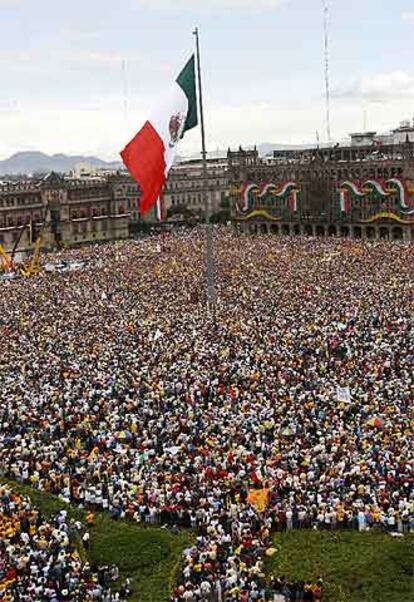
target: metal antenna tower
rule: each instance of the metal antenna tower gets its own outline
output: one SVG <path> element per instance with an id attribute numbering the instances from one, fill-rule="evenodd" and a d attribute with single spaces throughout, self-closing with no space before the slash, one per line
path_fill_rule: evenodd
<path id="1" fill-rule="evenodd" d="M 324 59 L 325 81 L 326 107 L 326 126 L 327 140 L 329 144 L 331 141 L 330 110 L 330 90 L 329 67 L 329 13 L 328 0 L 322 0 L 323 8 L 324 34 Z"/>

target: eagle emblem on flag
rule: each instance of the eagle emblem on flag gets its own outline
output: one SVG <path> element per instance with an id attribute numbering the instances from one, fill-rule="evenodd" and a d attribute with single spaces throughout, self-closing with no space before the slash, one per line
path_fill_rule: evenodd
<path id="1" fill-rule="evenodd" d="M 175 113 L 170 119 L 169 124 L 170 140 L 169 145 L 171 148 L 175 146 L 179 139 L 184 121 L 184 117 L 182 113 Z"/>

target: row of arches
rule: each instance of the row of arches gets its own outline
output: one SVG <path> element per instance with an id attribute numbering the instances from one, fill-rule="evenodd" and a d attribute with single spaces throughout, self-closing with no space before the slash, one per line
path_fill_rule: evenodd
<path id="1" fill-rule="evenodd" d="M 337 237 L 348 238 L 348 237 L 369 239 L 374 240 L 410 240 L 414 241 L 414 226 L 411 229 L 400 226 L 391 226 L 386 225 L 378 226 L 366 225 L 368 226 L 338 225 L 332 224 L 328 225 L 318 224 L 295 224 L 283 223 L 279 224 L 257 223 L 240 225 L 239 227 L 244 233 L 259 234 L 292 235 L 300 235 L 322 237 Z"/>

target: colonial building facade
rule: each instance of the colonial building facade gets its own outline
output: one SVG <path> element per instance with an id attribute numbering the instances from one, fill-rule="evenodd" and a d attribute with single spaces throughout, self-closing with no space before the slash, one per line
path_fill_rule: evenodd
<path id="1" fill-rule="evenodd" d="M 47 248 L 88 243 L 99 241 L 123 239 L 128 236 L 130 223 L 138 220 L 139 202 L 138 188 L 128 175 L 115 175 L 104 177 L 88 178 L 84 180 L 64 177 L 52 173 L 40 180 L 27 180 L 3 183 L 0 187 L 0 244 L 9 252 L 18 243 L 18 250 L 27 251 L 32 249 L 38 237 L 42 231 L 42 247 Z"/>
<path id="2" fill-rule="evenodd" d="M 259 158 L 257 151 L 240 149 L 228 152 L 228 172 L 233 223 L 241 230 L 254 233 L 302 234 L 320 236 L 349 236 L 376 239 L 397 239 L 414 240 L 414 145 L 408 138 L 403 144 L 383 146 L 378 149 L 372 146 L 355 146 L 283 152 L 278 151 L 265 160 Z"/>
<path id="3" fill-rule="evenodd" d="M 168 216 L 168 210 L 172 208 L 185 207 L 200 215 L 204 214 L 205 210 L 203 192 L 204 185 L 202 161 L 198 159 L 181 162 L 174 166 L 170 171 L 163 197 L 163 208 L 164 216 Z M 228 197 L 229 185 L 227 169 L 228 165 L 226 157 L 208 159 L 207 164 L 207 200 L 213 213 L 219 210 L 223 201 Z"/>
<path id="4" fill-rule="evenodd" d="M 213 213 L 219 210 L 224 201 L 230 200 L 232 222 L 239 230 L 255 233 L 303 234 L 307 235 L 414 240 L 414 127 L 406 125 L 396 130 L 398 143 L 365 143 L 369 133 L 355 135 L 359 140 L 350 145 L 318 149 L 275 151 L 271 157 L 260 158 L 256 149 L 228 151 L 227 157 L 209 159 L 207 197 Z M 138 186 L 126 172 L 93 177 L 67 177 L 52 173 L 41 179 L 28 179 L 0 183 L 0 243 L 7 252 L 15 248 L 24 251 L 32 250 L 41 231 L 43 248 L 52 248 L 126 238 L 132 230 L 140 224 Z M 168 214 L 168 210 L 185 206 L 201 216 L 204 212 L 202 163 L 199 159 L 180 163 L 171 170 L 162 201 L 164 219 Z M 155 207 L 144 219 L 153 224 L 157 217 Z"/>

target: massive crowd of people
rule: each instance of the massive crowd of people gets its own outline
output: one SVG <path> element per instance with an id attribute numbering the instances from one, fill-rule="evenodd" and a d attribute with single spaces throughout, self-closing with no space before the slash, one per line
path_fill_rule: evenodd
<path id="1" fill-rule="evenodd" d="M 227 600 L 252 601 L 265 599 L 264 561 L 271 545 L 271 531 L 295 528 L 373 528 L 403 532 L 414 529 L 413 456 L 414 330 L 414 265 L 410 243 L 241 235 L 222 228 L 215 236 L 217 304 L 214 312 L 206 310 L 203 236 L 197 231 L 68 251 L 63 256 L 88 262 L 84 270 L 62 273 L 43 273 L 32 279 L 0 283 L 0 330 L 3 334 L 0 368 L 0 470 L 9 477 L 57 495 L 76 504 L 140 522 L 193 528 L 197 535 L 194 545 L 185 550 L 181 580 L 172 596 L 173 601 Z M 302 599 L 319 600 L 320 586 L 303 585 Z"/>
<path id="2" fill-rule="evenodd" d="M 84 529 L 80 521 L 69 520 L 67 511 L 63 510 L 50 520 L 45 519 L 33 505 L 28 497 L 19 494 L 6 484 L 0 484 L 0 601 L 5 602 L 38 602 L 42 601 L 59 602 L 90 602 L 97 600 L 108 602 L 115 600 L 127 600 L 113 591 L 112 584 L 120 577 L 117 567 L 100 567 L 94 571 L 87 562 L 83 562 L 78 549 L 82 546 L 79 542 Z"/>

